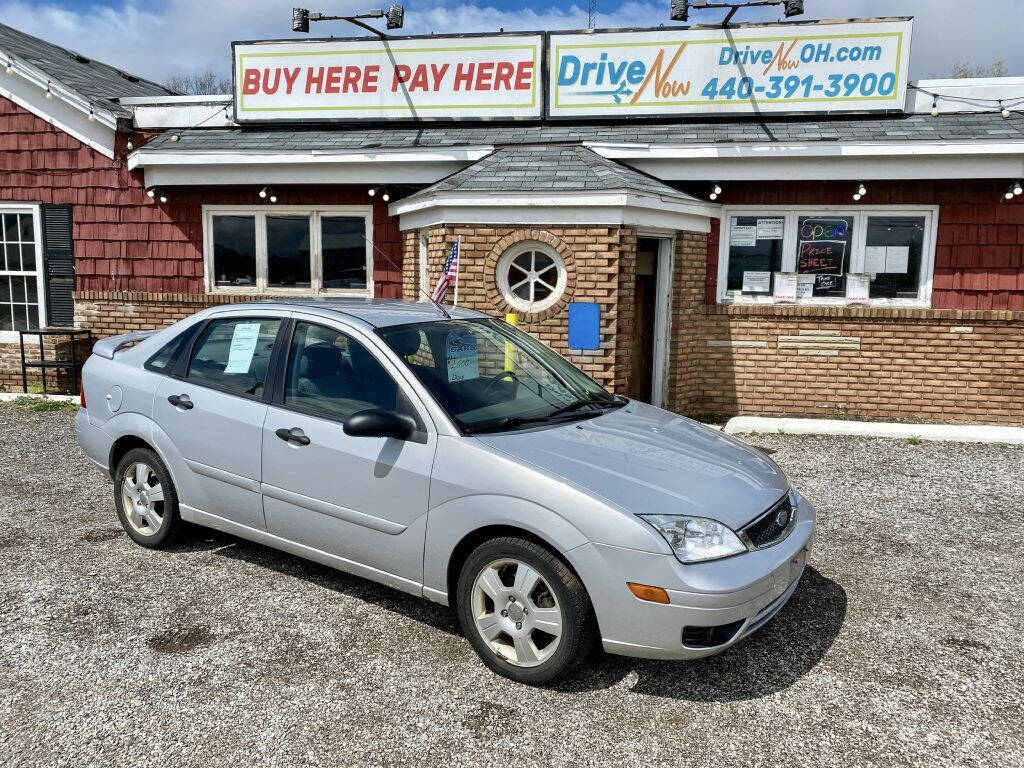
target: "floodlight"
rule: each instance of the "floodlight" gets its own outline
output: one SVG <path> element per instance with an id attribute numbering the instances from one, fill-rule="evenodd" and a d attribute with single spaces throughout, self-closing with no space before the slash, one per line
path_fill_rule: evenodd
<path id="1" fill-rule="evenodd" d="M 804 14 L 804 4 L 803 0 L 785 0 L 784 5 L 784 15 L 788 18 L 794 16 Z"/>
<path id="2" fill-rule="evenodd" d="M 293 8 L 292 27 L 293 31 L 296 32 L 309 33 L 309 10 L 302 8 Z"/>

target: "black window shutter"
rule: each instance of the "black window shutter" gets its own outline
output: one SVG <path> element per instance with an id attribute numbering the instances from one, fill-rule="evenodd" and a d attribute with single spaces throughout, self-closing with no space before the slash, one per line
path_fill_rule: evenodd
<path id="1" fill-rule="evenodd" d="M 71 327 L 74 323 L 74 307 L 73 294 L 75 283 L 75 274 L 72 229 L 72 209 L 70 205 L 43 205 L 42 212 L 44 260 L 46 290 L 47 319 L 50 326 Z"/>

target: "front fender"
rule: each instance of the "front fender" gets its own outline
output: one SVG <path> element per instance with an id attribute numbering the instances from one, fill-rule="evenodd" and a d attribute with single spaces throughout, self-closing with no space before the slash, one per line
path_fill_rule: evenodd
<path id="1" fill-rule="evenodd" d="M 429 511 L 424 548 L 424 595 L 431 599 L 444 604 L 449 604 L 447 577 L 448 565 L 458 543 L 474 531 L 491 526 L 507 526 L 522 529 L 547 542 L 560 554 L 587 543 L 588 538 L 566 519 L 550 509 L 530 501 L 510 496 L 491 494 L 475 494 L 447 501 Z"/>

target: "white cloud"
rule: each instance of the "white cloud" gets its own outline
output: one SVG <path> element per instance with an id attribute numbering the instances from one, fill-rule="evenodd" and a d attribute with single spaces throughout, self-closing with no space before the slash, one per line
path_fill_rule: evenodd
<path id="1" fill-rule="evenodd" d="M 6 24 L 152 79 L 165 80 L 168 75 L 210 69 L 227 75 L 230 71 L 230 41 L 290 36 L 290 2 L 279 0 L 172 0 L 158 4 L 149 0 L 125 0 L 122 4 L 97 2 L 90 7 L 72 11 L 54 3 L 0 0 L 0 19 Z M 807 0 L 808 18 L 845 18 L 904 14 L 916 16 L 911 68 L 914 78 L 948 74 L 956 61 L 986 64 L 1003 58 L 1013 74 L 1024 74 L 1024 58 L 1019 39 L 1024 10 L 1024 0 L 990 0 L 971 11 L 963 0 Z M 407 3 L 406 34 L 447 34 L 478 31 L 579 29 L 587 26 L 586 5 L 509 10 L 482 3 L 435 0 L 411 0 Z M 668 22 L 669 0 L 654 2 L 627 0 L 611 6 L 610 0 L 599 0 L 598 27 L 656 26 Z M 333 12 L 361 10 L 373 3 L 358 0 L 324 3 Z M 357 31 L 337 21 L 314 30 L 314 34 L 356 35 Z M 781 15 L 777 8 L 744 13 L 748 20 L 775 20 Z M 716 12 L 693 13 L 691 21 L 713 23 L 721 17 Z"/>

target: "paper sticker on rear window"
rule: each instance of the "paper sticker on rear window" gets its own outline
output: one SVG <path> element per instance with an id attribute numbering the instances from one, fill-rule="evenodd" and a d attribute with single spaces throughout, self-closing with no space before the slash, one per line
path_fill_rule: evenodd
<path id="1" fill-rule="evenodd" d="M 449 332 L 446 339 L 448 382 L 454 382 L 479 378 L 479 358 L 477 340 L 472 331 L 462 330 Z"/>
<path id="2" fill-rule="evenodd" d="M 260 321 L 252 323 L 240 323 L 234 326 L 230 347 L 228 362 L 224 370 L 225 374 L 247 373 L 251 365 L 258 339 L 261 325 Z"/>

